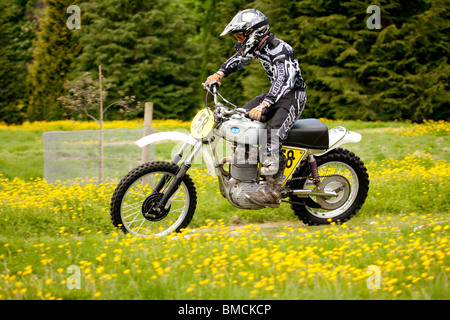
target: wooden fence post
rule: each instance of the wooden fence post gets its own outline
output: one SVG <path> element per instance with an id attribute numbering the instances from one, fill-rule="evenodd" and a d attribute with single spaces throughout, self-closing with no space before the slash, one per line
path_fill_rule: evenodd
<path id="1" fill-rule="evenodd" d="M 152 121 L 153 111 L 153 103 L 151 102 L 146 102 L 145 104 L 144 117 L 144 131 L 143 136 L 147 136 L 147 135 L 151 134 Z M 142 148 L 142 163 L 146 163 L 150 161 L 150 146 L 147 145 Z"/>
<path id="2" fill-rule="evenodd" d="M 103 112 L 102 81 L 102 69 L 100 64 L 99 67 L 99 88 L 100 102 L 99 123 L 100 127 L 99 146 L 99 153 L 100 151 L 99 160 L 99 183 L 102 183 L 103 178 L 104 156 L 104 143 L 103 120 L 103 116 L 104 110 Z"/>

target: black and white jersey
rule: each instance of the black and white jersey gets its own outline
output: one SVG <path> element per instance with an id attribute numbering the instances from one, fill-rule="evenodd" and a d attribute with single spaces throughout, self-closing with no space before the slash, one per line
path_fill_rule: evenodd
<path id="1" fill-rule="evenodd" d="M 277 38 L 272 33 L 259 49 L 252 52 L 243 57 L 236 53 L 223 64 L 219 70 L 223 72 L 226 76 L 233 72 L 242 68 L 250 63 L 253 59 L 258 58 L 261 62 L 271 82 L 271 87 L 264 100 L 273 105 L 282 97 L 287 93 L 294 89 L 301 90 L 305 90 L 305 84 L 301 72 L 298 61 L 291 46 L 285 42 Z"/>

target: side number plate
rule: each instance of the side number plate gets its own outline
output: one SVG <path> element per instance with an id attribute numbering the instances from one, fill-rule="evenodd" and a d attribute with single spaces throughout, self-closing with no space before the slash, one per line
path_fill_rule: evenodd
<path id="1" fill-rule="evenodd" d="M 303 157 L 306 151 L 305 149 L 299 149 L 295 148 L 283 147 L 282 150 L 284 155 L 286 156 L 287 160 L 286 168 L 285 169 L 283 179 L 285 181 L 290 178 L 296 168 L 298 163 Z"/>

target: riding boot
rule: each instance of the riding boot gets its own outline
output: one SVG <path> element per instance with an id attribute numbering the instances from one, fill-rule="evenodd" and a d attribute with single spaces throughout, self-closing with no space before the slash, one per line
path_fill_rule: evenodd
<path id="1" fill-rule="evenodd" d="M 285 156 L 281 154 L 279 159 L 279 163 L 278 170 L 274 175 L 266 175 L 266 184 L 254 192 L 247 192 L 246 197 L 252 202 L 263 207 L 267 207 L 278 208 L 280 204 L 281 200 L 281 189 L 283 182 L 283 176 L 284 170 L 286 166 L 287 160 Z"/>

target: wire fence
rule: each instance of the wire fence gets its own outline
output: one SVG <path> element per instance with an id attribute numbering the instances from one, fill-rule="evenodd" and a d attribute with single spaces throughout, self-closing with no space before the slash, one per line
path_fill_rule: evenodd
<path id="1" fill-rule="evenodd" d="M 103 142 L 101 146 L 100 141 L 100 130 L 68 131 L 57 131 L 45 132 L 43 135 L 44 157 L 44 178 L 49 182 L 55 182 L 73 180 L 95 182 L 104 182 L 123 177 L 128 172 L 135 167 L 142 164 L 143 152 L 134 142 L 143 136 L 144 129 L 115 129 L 113 130 L 103 130 Z M 149 148 L 149 158 L 154 160 L 154 148 Z"/>

